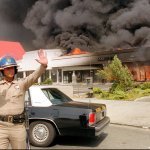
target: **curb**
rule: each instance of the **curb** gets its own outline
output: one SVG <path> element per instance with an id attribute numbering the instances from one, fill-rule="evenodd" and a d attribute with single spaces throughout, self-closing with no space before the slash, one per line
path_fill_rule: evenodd
<path id="1" fill-rule="evenodd" d="M 141 126 L 131 125 L 118 123 L 111 123 L 109 124 L 122 126 L 134 127 L 139 128 L 146 129 L 150 130 L 150 127 L 145 126 Z"/>

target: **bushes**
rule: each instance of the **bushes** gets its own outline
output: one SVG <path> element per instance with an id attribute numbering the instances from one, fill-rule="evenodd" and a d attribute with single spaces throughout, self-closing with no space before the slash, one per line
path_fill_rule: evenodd
<path id="1" fill-rule="evenodd" d="M 93 94 L 94 94 L 100 97 L 100 98 L 104 98 L 108 97 L 109 93 L 108 92 L 101 89 L 102 88 L 94 87 L 93 90 Z"/>
<path id="2" fill-rule="evenodd" d="M 138 87 L 144 90 L 146 89 L 150 89 L 150 82 L 144 82 L 146 83 L 139 84 Z"/>
<path id="3" fill-rule="evenodd" d="M 102 93 L 102 89 L 98 88 L 99 87 L 95 87 L 94 86 L 93 91 L 94 94 L 98 94 Z"/>
<path id="4" fill-rule="evenodd" d="M 150 94 L 150 89 L 148 88 L 144 90 L 140 88 L 133 88 L 132 90 L 124 91 L 120 90 L 116 90 L 110 93 L 109 91 L 104 91 L 101 89 L 97 88 L 93 88 L 93 92 L 95 96 L 96 97 L 102 99 L 118 100 L 133 100 L 137 98 L 145 96 L 149 96 Z"/>
<path id="5" fill-rule="evenodd" d="M 113 99 L 111 100 L 125 99 L 126 97 L 126 96 L 125 92 L 120 90 L 116 91 L 115 91 L 112 93 L 111 93 L 107 91 L 105 91 L 99 88 L 93 88 L 93 92 L 97 98 L 98 97 L 104 99 Z"/>
<path id="6" fill-rule="evenodd" d="M 150 94 L 150 89 L 147 89 L 143 91 L 143 95 L 145 96 L 149 96 Z"/>

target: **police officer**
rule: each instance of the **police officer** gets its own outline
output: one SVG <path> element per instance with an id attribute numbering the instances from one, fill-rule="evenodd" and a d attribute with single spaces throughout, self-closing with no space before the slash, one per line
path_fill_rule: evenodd
<path id="1" fill-rule="evenodd" d="M 24 79 L 18 80 L 18 81 L 14 79 L 14 77 L 17 72 L 17 64 L 14 58 L 10 56 L 6 56 L 2 58 L 1 57 L 0 64 L 1 70 L 3 77 L 3 78 L 0 82 L 0 149 L 7 149 L 10 143 L 12 148 L 15 149 L 26 149 L 26 133 L 24 119 L 24 102 L 25 92 L 30 86 L 36 82 L 38 78 L 42 75 L 46 69 L 48 62 L 46 55 L 43 50 L 39 50 L 38 53 L 39 59 L 35 59 L 41 64 L 39 68 L 27 77 Z"/>

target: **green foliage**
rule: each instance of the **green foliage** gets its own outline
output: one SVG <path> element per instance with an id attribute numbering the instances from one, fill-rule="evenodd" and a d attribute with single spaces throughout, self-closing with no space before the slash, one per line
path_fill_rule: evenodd
<path id="1" fill-rule="evenodd" d="M 150 94 L 150 89 L 146 89 L 144 90 L 143 91 L 143 95 L 145 96 L 149 96 Z"/>
<path id="2" fill-rule="evenodd" d="M 102 91 L 101 96 L 102 98 L 106 98 L 104 97 L 109 98 L 109 92 L 105 91 Z"/>
<path id="3" fill-rule="evenodd" d="M 109 97 L 108 99 L 119 100 L 127 99 L 127 96 L 125 92 L 123 91 L 114 91 L 114 93 L 112 95 L 110 92 Z"/>
<path id="4" fill-rule="evenodd" d="M 98 88 L 99 87 L 95 87 L 94 86 L 93 91 L 94 94 L 98 94 L 102 93 L 102 89 Z"/>
<path id="5" fill-rule="evenodd" d="M 102 69 L 104 70 L 98 70 L 96 74 L 96 75 L 102 79 L 104 79 L 108 81 L 112 81 L 113 79 L 112 70 L 108 67 L 107 66 Z"/>
<path id="6" fill-rule="evenodd" d="M 102 99 L 117 100 L 133 100 L 140 97 L 146 96 L 150 96 L 150 89 L 145 89 L 145 90 L 138 88 L 133 88 L 133 89 L 128 91 L 116 90 L 110 93 L 109 91 L 105 91 L 101 89 L 95 88 L 95 90 L 93 92 L 95 97 L 99 98 L 97 99 Z"/>
<path id="7" fill-rule="evenodd" d="M 113 82 L 112 86 L 110 90 L 110 92 L 112 92 L 118 90 L 126 91 L 130 89 L 132 87 L 133 83 L 133 79 L 132 75 L 126 66 L 123 66 L 121 62 L 117 57 L 118 56 L 114 56 L 114 58 L 111 63 L 107 63 L 109 64 L 102 70 L 99 70 L 96 75 L 98 76 L 102 79 L 107 79 L 105 80 Z"/>
<path id="8" fill-rule="evenodd" d="M 139 84 L 139 86 L 138 87 L 144 90 L 146 89 L 150 89 L 150 82 L 144 82 L 146 83 Z"/>
<path id="9" fill-rule="evenodd" d="M 139 88 L 135 88 L 128 92 L 129 93 L 133 93 L 133 95 L 139 95 L 141 93 L 141 89 Z"/>
<path id="10" fill-rule="evenodd" d="M 51 85 L 52 84 L 52 80 L 49 78 L 48 77 L 45 81 L 41 82 L 41 85 L 46 84 L 50 85 L 49 84 Z"/>

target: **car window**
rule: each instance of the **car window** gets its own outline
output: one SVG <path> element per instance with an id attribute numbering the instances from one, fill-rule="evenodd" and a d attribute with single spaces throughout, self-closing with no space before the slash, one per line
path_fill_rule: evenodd
<path id="1" fill-rule="evenodd" d="M 48 99 L 54 99 L 54 98 L 51 93 L 47 90 L 42 90 L 44 94 L 45 94 Z"/>
<path id="2" fill-rule="evenodd" d="M 44 88 L 46 89 L 42 89 L 42 90 L 46 97 L 50 100 L 52 104 L 60 104 L 65 102 L 72 101 L 72 99 L 70 98 L 62 92 L 55 88 Z"/>

